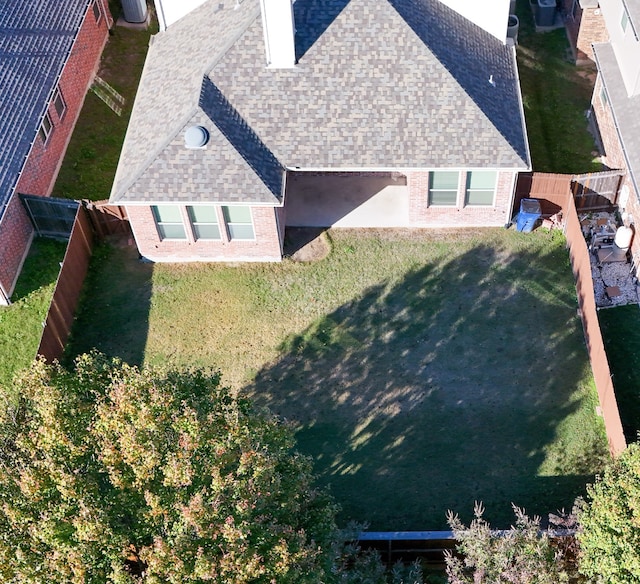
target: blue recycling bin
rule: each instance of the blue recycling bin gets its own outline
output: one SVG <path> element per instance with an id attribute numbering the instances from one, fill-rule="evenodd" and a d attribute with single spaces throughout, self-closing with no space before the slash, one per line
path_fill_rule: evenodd
<path id="1" fill-rule="evenodd" d="M 520 210 L 514 219 L 516 223 L 516 231 L 527 233 L 532 232 L 542 215 L 540 201 L 536 199 L 522 199 L 520 203 Z"/>

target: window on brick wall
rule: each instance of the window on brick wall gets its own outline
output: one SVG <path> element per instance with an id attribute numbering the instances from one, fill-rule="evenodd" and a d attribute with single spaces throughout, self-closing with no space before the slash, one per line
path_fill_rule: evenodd
<path id="1" fill-rule="evenodd" d="M 225 206 L 222 209 L 230 240 L 250 240 L 255 238 L 252 216 L 250 207 L 238 206 Z"/>
<path id="2" fill-rule="evenodd" d="M 600 94 L 600 99 L 602 103 L 603 107 L 607 107 L 608 103 L 608 98 L 606 90 L 604 86 L 604 84 L 601 85 Z"/>
<path id="3" fill-rule="evenodd" d="M 54 93 L 53 104 L 59 119 L 62 119 L 66 111 L 66 104 L 59 88 L 57 88 L 55 94 Z"/>
<path id="4" fill-rule="evenodd" d="M 102 16 L 102 13 L 99 0 L 94 0 L 92 4 L 92 9 L 96 22 L 99 22 Z"/>
<path id="5" fill-rule="evenodd" d="M 186 240 L 186 233 L 180 206 L 173 205 L 159 205 L 152 208 L 153 213 L 157 228 L 158 233 L 161 240 L 169 239 L 178 240 Z"/>
<path id="6" fill-rule="evenodd" d="M 428 198 L 430 206 L 455 206 L 457 202 L 457 198 L 459 178 L 459 173 L 456 171 L 434 171 L 429 173 L 429 191 Z"/>
<path id="7" fill-rule="evenodd" d="M 221 235 L 217 215 L 216 207 L 212 206 L 191 206 L 187 208 L 193 234 L 196 240 L 221 240 Z"/>
<path id="8" fill-rule="evenodd" d="M 46 112 L 41 124 L 38 134 L 42 142 L 46 145 L 53 130 L 53 124 L 50 116 L 48 112 Z"/>
<path id="9" fill-rule="evenodd" d="M 493 206 L 494 200 L 497 178 L 497 172 L 493 171 L 471 171 L 467 173 L 466 184 L 466 189 L 465 204 L 471 206 Z"/>

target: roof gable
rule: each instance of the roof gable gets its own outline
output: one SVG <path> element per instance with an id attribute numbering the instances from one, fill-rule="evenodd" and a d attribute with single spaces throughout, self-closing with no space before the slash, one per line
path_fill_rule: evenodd
<path id="1" fill-rule="evenodd" d="M 112 194 L 112 202 L 137 202 L 140 195 L 126 190 L 145 172 L 187 122 L 177 112 L 192 111 L 198 96 L 209 119 L 250 168 L 273 195 L 281 168 L 347 169 L 460 168 L 528 168 L 529 162 L 514 51 L 437 0 L 296 0 L 295 5 L 297 66 L 291 69 L 266 68 L 262 28 L 257 0 L 244 0 L 239 8 L 244 14 L 233 14 L 225 7 L 216 13 L 210 0 L 167 31 L 162 51 L 150 51 Z M 164 113 L 172 120 L 163 141 L 153 134 L 145 139 L 145 132 L 157 133 L 157 118 L 166 119 Z M 171 70 L 191 75 L 175 90 Z M 193 53 L 193 36 L 213 49 Z M 229 170 L 216 165 L 209 167 L 210 180 Z M 188 52 L 188 66 L 184 54 L 175 57 L 186 68 L 176 67 L 172 51 Z M 173 165 L 175 172 L 188 177 L 190 167 Z M 206 75 L 193 62 L 209 61 Z M 181 98 L 169 108 L 162 104 L 179 94 Z M 149 156 L 142 161 L 140 150 Z"/>
<path id="2" fill-rule="evenodd" d="M 0 2 L 0 217 L 14 191 L 20 174 L 36 136 L 50 97 L 70 53 L 88 7 L 89 0 L 12 0 Z"/>

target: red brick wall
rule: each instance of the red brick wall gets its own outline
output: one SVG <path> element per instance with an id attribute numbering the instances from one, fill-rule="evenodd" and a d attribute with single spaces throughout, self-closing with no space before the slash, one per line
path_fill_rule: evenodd
<path id="1" fill-rule="evenodd" d="M 625 216 L 627 226 L 632 221 L 640 227 L 640 203 L 632 182 L 628 174 L 626 163 L 616 128 L 610 105 L 603 102 L 602 97 L 602 80 L 598 75 L 592 98 L 592 110 L 596 118 L 605 153 L 603 161 L 607 167 L 614 169 L 623 169 L 627 171 L 627 175 L 623 181 L 621 190 L 627 188 L 628 196 L 624 209 L 631 216 Z M 634 258 L 640 262 L 640 229 L 636 227 L 636 232 L 632 243 L 631 250 Z"/>
<path id="2" fill-rule="evenodd" d="M 567 15 L 565 22 L 568 37 L 576 58 L 576 64 L 580 65 L 585 64 L 593 64 L 595 61 L 591 44 L 608 40 L 608 35 L 604 19 L 601 12 L 600 8 L 591 8 L 581 9 L 578 3 L 575 12 L 575 16 L 572 14 L 573 0 L 563 0 L 563 7 Z"/>
<path id="3" fill-rule="evenodd" d="M 502 171 L 498 173 L 494 206 L 465 206 L 466 173 L 461 171 L 460 175 L 457 202 L 456 206 L 428 206 L 429 173 L 425 171 L 407 172 L 407 181 L 409 192 L 409 205 L 410 223 L 418 227 L 457 227 L 502 226 L 509 222 L 511 215 L 512 198 L 514 190 L 516 173 L 512 171 Z"/>
<path id="4" fill-rule="evenodd" d="M 80 112 L 87 91 L 98 68 L 100 56 L 108 37 L 108 26 L 112 19 L 110 14 L 104 14 L 104 3 L 102 16 L 97 23 L 90 5 L 58 84 L 67 108 L 61 120 L 51 102 L 47 108 L 53 124 L 53 129 L 45 146 L 38 135 L 35 140 L 18 183 L 17 192 L 48 196 L 51 192 L 75 124 Z"/>
<path id="5" fill-rule="evenodd" d="M 252 207 L 252 212 L 255 240 L 230 240 L 226 230 L 221 208 L 218 208 L 218 223 L 220 227 L 222 239 L 218 241 L 194 239 L 186 209 L 182 207 L 183 224 L 186 230 L 187 240 L 160 240 L 151 208 L 147 206 L 127 206 L 126 210 L 141 256 L 155 262 L 234 261 L 280 261 L 282 257 L 282 247 L 283 229 L 279 230 L 277 216 L 282 214 L 282 210 L 271 207 Z"/>
<path id="6" fill-rule="evenodd" d="M 25 210 L 17 195 L 14 195 L 10 200 L 7 208 L 0 221 L 0 269 L 0 284 L 3 291 L 10 296 L 13 291 L 22 264 L 28 252 L 33 235 L 33 228 Z M 7 304 L 3 294 L 0 290 L 0 304 Z"/>

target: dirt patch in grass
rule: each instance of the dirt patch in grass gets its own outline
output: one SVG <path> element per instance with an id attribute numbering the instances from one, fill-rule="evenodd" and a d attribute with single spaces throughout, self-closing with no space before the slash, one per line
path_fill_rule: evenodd
<path id="1" fill-rule="evenodd" d="M 294 261 L 301 262 L 317 261 L 325 258 L 330 252 L 330 244 L 325 233 L 325 229 L 319 228 L 287 228 L 285 236 L 285 241 L 283 255 Z"/>

